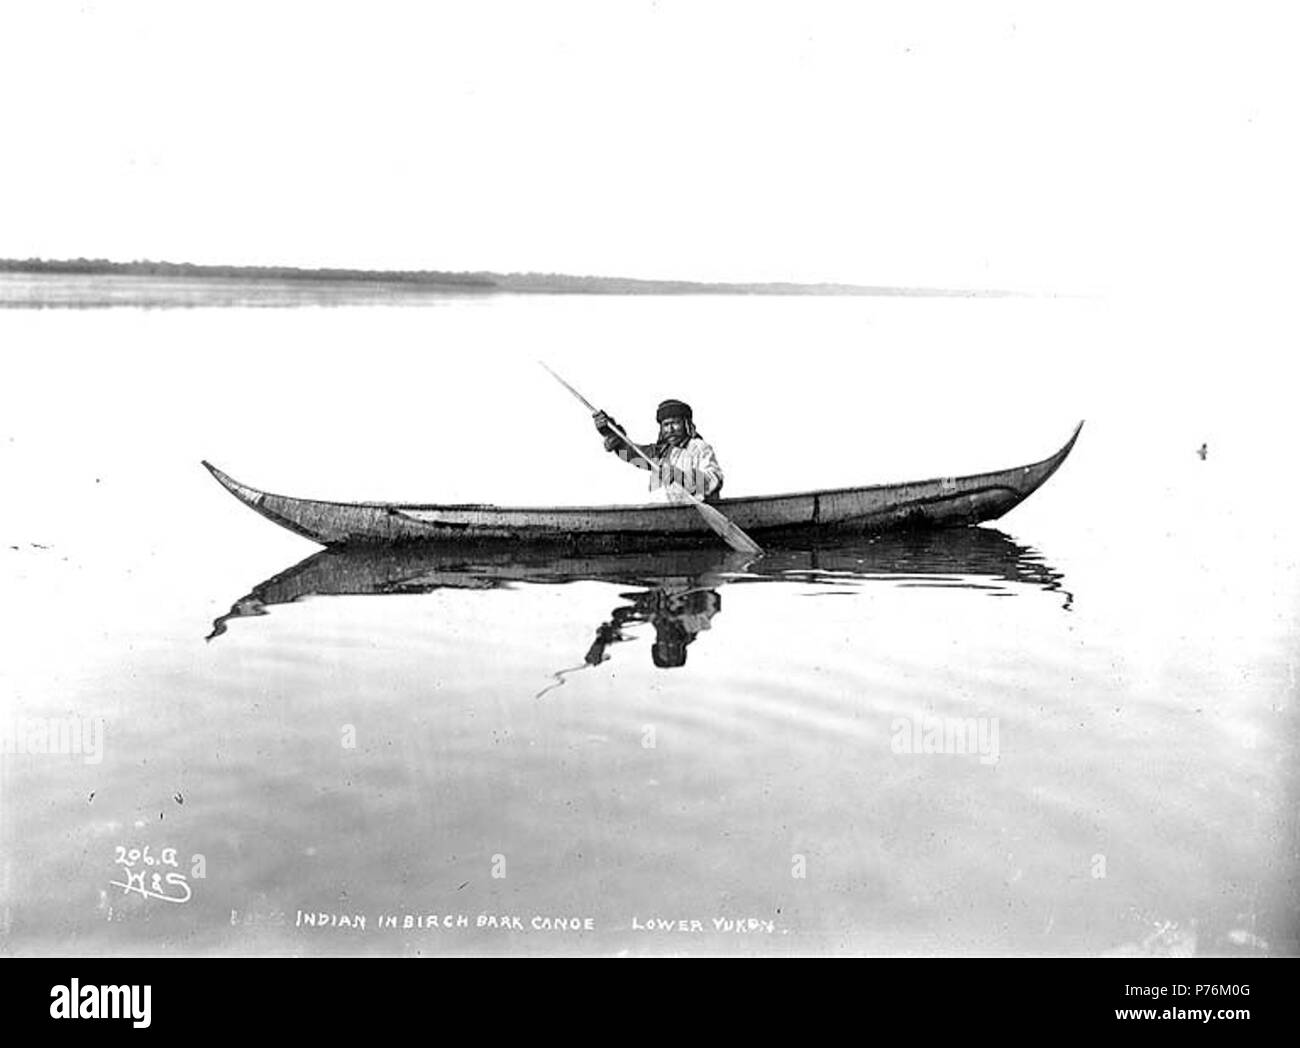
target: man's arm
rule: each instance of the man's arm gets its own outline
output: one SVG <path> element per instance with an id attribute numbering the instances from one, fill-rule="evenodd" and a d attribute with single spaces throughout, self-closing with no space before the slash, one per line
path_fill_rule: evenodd
<path id="1" fill-rule="evenodd" d="M 623 429 L 614 419 L 602 411 L 592 417 L 597 430 L 605 439 L 605 450 L 613 452 L 623 460 L 641 469 L 647 470 L 651 469 L 650 464 L 633 450 L 633 445 L 618 434 L 614 428 Z M 652 445 L 638 446 L 644 455 L 650 458 L 654 458 Z"/>
<path id="2" fill-rule="evenodd" d="M 654 445 L 635 445 L 641 452 L 640 456 L 632 449 L 633 445 L 623 441 L 619 438 L 614 437 L 615 444 L 612 448 L 608 439 L 606 444 L 607 450 L 611 450 L 620 458 L 639 469 L 648 470 L 653 469 L 649 461 L 654 461 Z"/>
<path id="3" fill-rule="evenodd" d="M 719 494 L 725 479 L 724 474 L 713 449 L 707 442 L 699 441 L 701 445 L 697 462 L 695 467 L 697 474 L 703 479 L 703 497 L 715 497 Z"/>

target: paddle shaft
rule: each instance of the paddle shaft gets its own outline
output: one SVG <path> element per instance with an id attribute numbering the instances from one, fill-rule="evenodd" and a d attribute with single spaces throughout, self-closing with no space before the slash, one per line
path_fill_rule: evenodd
<path id="1" fill-rule="evenodd" d="M 572 386 L 542 361 L 537 362 L 594 415 L 599 414 L 599 410 Z"/>
<path id="2" fill-rule="evenodd" d="M 595 416 L 602 413 L 572 386 L 543 362 L 538 362 L 565 388 Z M 638 447 L 617 424 L 611 420 L 608 424 L 610 429 L 627 444 L 626 445 L 654 469 L 657 464 Z M 687 495 L 699 502 L 700 500 L 690 492 L 683 489 Z"/>

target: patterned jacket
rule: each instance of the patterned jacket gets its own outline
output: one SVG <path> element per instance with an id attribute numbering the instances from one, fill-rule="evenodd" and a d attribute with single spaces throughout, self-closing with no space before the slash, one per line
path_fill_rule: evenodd
<path id="1" fill-rule="evenodd" d="M 646 461 L 621 442 L 612 449 L 620 458 L 639 468 L 650 471 L 650 490 L 657 501 L 674 501 L 669 484 L 677 484 L 708 502 L 716 501 L 720 496 L 725 477 L 712 446 L 696 434 L 682 447 L 669 447 L 662 457 L 656 444 L 637 445 L 644 454 L 659 464 L 654 470 Z"/>

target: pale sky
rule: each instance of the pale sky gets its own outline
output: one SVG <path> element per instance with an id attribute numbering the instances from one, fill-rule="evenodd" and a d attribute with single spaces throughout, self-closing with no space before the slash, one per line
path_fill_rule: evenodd
<path id="1" fill-rule="evenodd" d="M 1290 285 L 1295 276 L 1300 92 L 1293 4 L 1079 3 L 539 2 L 43 1 L 0 7 L 0 96 L 5 100 L 0 165 L 0 255 L 402 268 L 524 270 L 697 279 L 833 281 L 1086 292 L 1113 288 Z"/>

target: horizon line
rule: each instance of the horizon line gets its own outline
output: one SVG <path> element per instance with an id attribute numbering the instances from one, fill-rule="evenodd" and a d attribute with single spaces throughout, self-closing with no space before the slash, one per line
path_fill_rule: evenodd
<path id="1" fill-rule="evenodd" d="M 465 291 L 519 293 L 581 293 L 640 292 L 861 295 L 932 297 L 1025 297 L 1038 293 L 996 288 L 953 288 L 906 285 L 870 285 L 840 281 L 755 280 L 751 281 L 697 280 L 674 278 L 613 276 L 532 271 L 405 269 L 380 269 L 334 266 L 308 267 L 272 264 L 219 264 L 140 259 L 124 262 L 101 258 L 50 259 L 31 257 L 0 259 L 0 272 L 58 272 L 92 275 L 97 273 L 148 276 L 243 277 L 252 281 L 316 279 L 343 283 L 369 281 L 458 288 Z"/>

